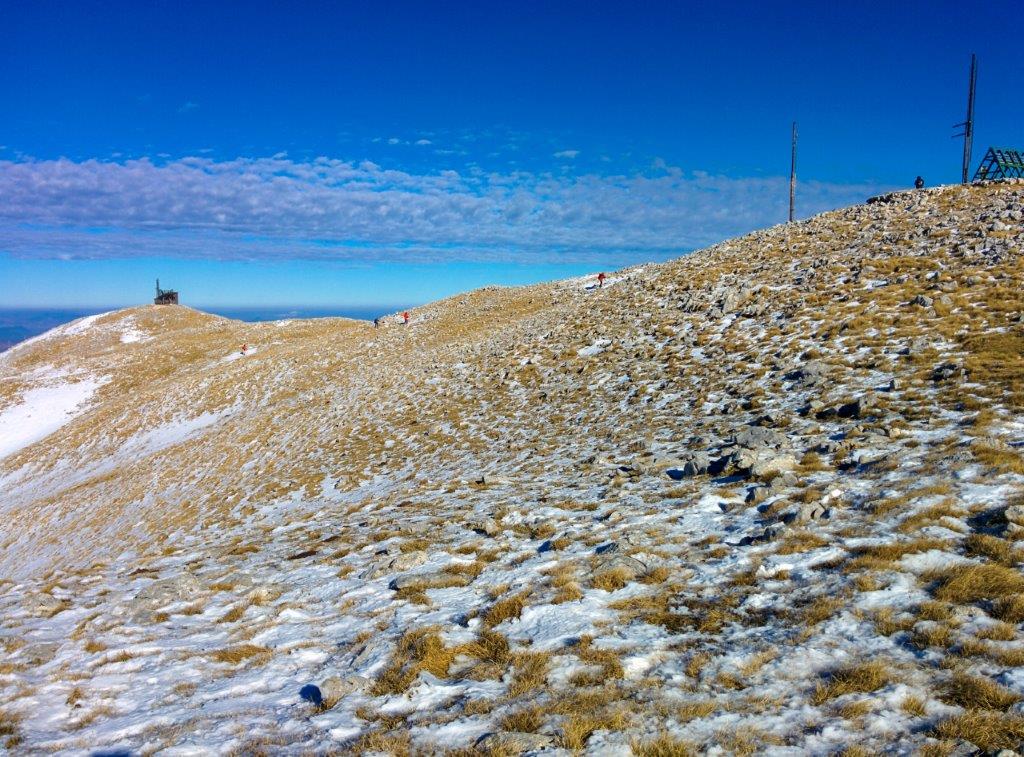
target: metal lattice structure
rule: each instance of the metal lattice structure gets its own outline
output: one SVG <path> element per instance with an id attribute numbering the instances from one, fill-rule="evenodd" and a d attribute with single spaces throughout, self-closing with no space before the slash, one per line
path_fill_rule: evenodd
<path id="1" fill-rule="evenodd" d="M 178 292 L 174 290 L 162 290 L 159 285 L 159 281 L 157 278 L 156 287 L 156 296 L 154 299 L 154 304 L 160 305 L 173 304 L 179 304 Z"/>
<path id="2" fill-rule="evenodd" d="M 1012 149 L 990 147 L 973 177 L 974 181 L 1008 178 L 1024 178 L 1024 151 Z"/>

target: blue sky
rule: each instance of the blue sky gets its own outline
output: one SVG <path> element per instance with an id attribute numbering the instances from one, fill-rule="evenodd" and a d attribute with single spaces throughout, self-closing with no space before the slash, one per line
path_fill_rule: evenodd
<path id="1" fill-rule="evenodd" d="M 988 144 L 1024 145 L 1024 103 L 1006 98 L 1024 79 L 1024 55 L 992 31 L 1024 24 L 1019 3 L 886 2 L 839 3 L 281 3 L 53 2 L 5 3 L 5 39 L 0 56 L 0 306 L 120 305 L 147 300 L 155 275 L 200 305 L 407 305 L 488 283 L 519 283 L 669 257 L 784 219 L 790 121 L 801 123 L 799 215 L 860 201 L 873 191 L 908 185 L 919 172 L 930 185 L 958 180 L 960 147 L 949 127 L 963 118 L 967 64 L 973 47 L 980 57 L 976 160 Z"/>

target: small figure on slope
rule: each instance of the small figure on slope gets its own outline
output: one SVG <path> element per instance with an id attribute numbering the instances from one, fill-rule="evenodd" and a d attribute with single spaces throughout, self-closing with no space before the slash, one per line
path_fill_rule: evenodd
<path id="1" fill-rule="evenodd" d="M 597 277 L 599 288 L 603 288 L 603 283 L 607 277 L 604 272 L 600 272 Z"/>
<path id="2" fill-rule="evenodd" d="M 406 310 L 402 315 L 403 321 L 403 325 L 408 325 L 410 316 L 408 312 Z"/>
<path id="3" fill-rule="evenodd" d="M 920 175 L 915 178 L 914 184 L 915 188 L 919 190 L 924 188 L 925 183 L 922 177 Z"/>

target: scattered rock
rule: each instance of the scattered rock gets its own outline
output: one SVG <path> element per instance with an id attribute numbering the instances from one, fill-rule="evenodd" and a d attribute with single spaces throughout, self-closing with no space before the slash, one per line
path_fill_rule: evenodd
<path id="1" fill-rule="evenodd" d="M 497 732 L 483 735 L 475 744 L 475 748 L 485 753 L 496 752 L 500 754 L 523 753 L 544 749 L 554 745 L 554 738 L 548 735 L 536 733 L 516 732 Z"/>
<path id="2" fill-rule="evenodd" d="M 643 562 L 637 559 L 624 555 L 615 555 L 603 561 L 593 570 L 592 575 L 599 575 L 613 570 L 620 571 L 628 575 L 628 580 L 633 580 L 644 575 L 648 572 L 648 566 Z"/>
<path id="3" fill-rule="evenodd" d="M 193 599 L 200 591 L 200 585 L 198 581 L 191 573 L 185 572 L 178 576 L 155 581 L 139 591 L 131 605 L 132 612 L 136 614 L 150 612 L 173 602 L 186 601 Z"/>
<path id="4" fill-rule="evenodd" d="M 32 595 L 24 600 L 23 605 L 26 611 L 33 616 L 44 617 L 51 617 L 64 610 L 69 606 L 67 602 L 57 598 L 47 593 L 41 593 Z"/>
<path id="5" fill-rule="evenodd" d="M 369 679 L 358 675 L 348 675 L 343 677 L 333 676 L 326 678 L 319 687 L 324 704 L 328 707 L 332 707 L 345 696 L 362 689 L 369 683 Z"/>
<path id="6" fill-rule="evenodd" d="M 766 480 L 786 471 L 791 471 L 797 467 L 798 461 L 795 456 L 788 454 L 783 454 L 774 456 L 756 463 L 750 467 L 749 472 L 751 476 L 762 480 Z"/>
<path id="7" fill-rule="evenodd" d="M 666 471 L 667 475 L 674 480 L 701 475 L 707 473 L 711 465 L 711 460 L 709 455 L 705 452 L 696 452 L 684 458 L 685 461 L 680 468 L 673 468 Z"/>
<path id="8" fill-rule="evenodd" d="M 491 486 L 504 486 L 513 484 L 512 480 L 506 477 L 491 473 L 485 473 L 474 480 L 477 484 L 490 487 Z"/>
<path id="9" fill-rule="evenodd" d="M 766 448 L 777 448 L 783 446 L 786 442 L 786 437 L 773 429 L 761 426 L 750 426 L 735 434 L 730 441 L 729 444 L 752 450 L 758 450 Z"/>

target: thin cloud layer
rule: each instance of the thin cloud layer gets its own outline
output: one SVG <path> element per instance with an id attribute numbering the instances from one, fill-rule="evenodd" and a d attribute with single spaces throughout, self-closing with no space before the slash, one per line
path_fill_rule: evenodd
<path id="1" fill-rule="evenodd" d="M 460 173 L 449 171 L 423 175 L 324 158 L 303 163 L 279 157 L 217 161 L 196 156 L 157 164 L 147 159 L 121 162 L 53 160 L 0 161 L 0 252 L 24 258 L 96 259 L 154 255 L 228 260 L 301 258 L 364 261 L 399 260 L 428 262 L 457 260 L 631 263 L 673 255 L 778 222 L 786 216 L 787 188 L 785 178 L 726 178 L 668 168 L 651 175 L 624 176 Z M 808 182 L 800 185 L 801 216 L 860 201 L 881 187 Z"/>

